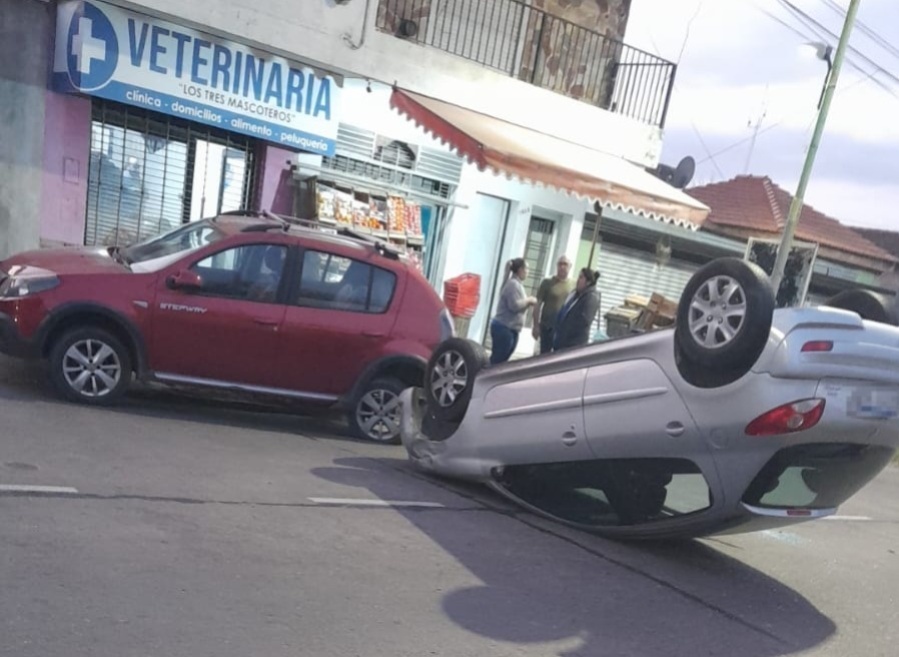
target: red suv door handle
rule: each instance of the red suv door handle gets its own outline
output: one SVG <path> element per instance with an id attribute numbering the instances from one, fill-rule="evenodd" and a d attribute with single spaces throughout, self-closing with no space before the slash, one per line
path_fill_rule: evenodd
<path id="1" fill-rule="evenodd" d="M 362 330 L 361 334 L 366 337 L 378 338 L 385 337 L 386 334 L 382 332 L 368 331 Z"/>
<path id="2" fill-rule="evenodd" d="M 280 321 L 278 320 L 263 318 L 253 318 L 253 321 L 257 324 L 265 326 L 276 326 L 280 324 Z"/>

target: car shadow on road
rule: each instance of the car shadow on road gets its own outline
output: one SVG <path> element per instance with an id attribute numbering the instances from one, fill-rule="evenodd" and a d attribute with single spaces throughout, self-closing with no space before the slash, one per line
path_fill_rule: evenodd
<path id="1" fill-rule="evenodd" d="M 0 356 L 0 399 L 12 401 L 31 401 L 47 394 L 46 375 L 40 363 L 15 360 Z"/>
<path id="2" fill-rule="evenodd" d="M 278 432 L 296 436 L 325 435 L 334 439 L 353 440 L 343 416 L 330 410 L 307 409 L 303 411 L 285 406 L 277 407 L 241 401 L 219 399 L 199 393 L 186 393 L 135 383 L 126 396 L 114 405 L 93 407 L 90 411 L 169 419 L 245 429 Z M 27 362 L 0 358 L 0 400 L 71 405 L 75 408 L 89 408 L 83 405 L 74 405 L 59 398 L 49 383 L 45 365 L 40 362 Z"/>
<path id="3" fill-rule="evenodd" d="M 131 392 L 117 405 L 92 409 L 98 411 L 197 423 L 206 426 L 218 426 L 255 431 L 282 433 L 289 436 L 321 438 L 351 442 L 356 442 L 341 414 L 326 410 L 305 412 L 295 409 L 269 407 L 250 403 L 216 399 L 198 395 L 194 396 L 153 389 L 137 389 Z"/>
<path id="4" fill-rule="evenodd" d="M 445 592 L 441 605 L 448 618 L 466 630 L 490 640 L 522 645 L 558 643 L 554 653 L 564 657 L 603 655 L 639 655 L 643 657 L 718 655 L 733 657 L 773 657 L 813 649 L 835 633 L 835 624 L 798 593 L 775 579 L 719 551 L 708 542 L 621 543 L 553 525 L 492 498 L 490 493 L 471 495 L 471 489 L 415 473 L 405 461 L 395 459 L 347 458 L 334 461 L 334 467 L 314 469 L 312 473 L 326 480 L 358 488 L 383 499 L 394 499 L 397 475 L 414 477 L 462 495 L 460 509 L 396 509 L 405 519 L 480 580 L 480 584 Z"/>

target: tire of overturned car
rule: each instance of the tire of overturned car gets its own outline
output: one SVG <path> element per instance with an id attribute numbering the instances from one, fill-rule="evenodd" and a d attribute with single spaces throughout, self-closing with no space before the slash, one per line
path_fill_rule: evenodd
<path id="1" fill-rule="evenodd" d="M 443 341 L 434 351 L 427 365 L 424 383 L 425 394 L 428 410 L 436 419 L 444 421 L 457 421 L 463 417 L 471 399 L 475 377 L 488 363 L 487 353 L 481 345 L 470 340 L 454 337 Z"/>
<path id="2" fill-rule="evenodd" d="M 854 289 L 842 292 L 828 299 L 824 305 L 830 307 L 852 311 L 856 313 L 863 319 L 899 327 L 899 308 L 897 308 L 897 298 L 863 289 Z"/>
<path id="3" fill-rule="evenodd" d="M 680 298 L 675 329 L 675 357 L 681 374 L 687 382 L 698 387 L 708 388 L 717 387 L 736 381 L 747 373 L 757 361 L 769 338 L 775 304 L 773 289 L 766 273 L 755 264 L 736 258 L 721 258 L 708 263 L 691 277 Z"/>

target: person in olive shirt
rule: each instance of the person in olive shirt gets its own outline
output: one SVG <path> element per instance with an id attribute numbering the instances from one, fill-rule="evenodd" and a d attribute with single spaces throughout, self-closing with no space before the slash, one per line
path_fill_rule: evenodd
<path id="1" fill-rule="evenodd" d="M 563 255 L 557 260 L 557 270 L 555 275 L 543 280 L 536 295 L 537 303 L 534 313 L 534 320 L 532 333 L 535 340 L 540 340 L 540 354 L 552 352 L 556 323 L 558 314 L 574 287 L 574 282 L 570 280 L 569 275 L 572 263 L 567 256 Z"/>

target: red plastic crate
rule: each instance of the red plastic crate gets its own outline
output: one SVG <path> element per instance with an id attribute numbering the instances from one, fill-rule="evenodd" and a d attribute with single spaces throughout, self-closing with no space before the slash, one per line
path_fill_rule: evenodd
<path id="1" fill-rule="evenodd" d="M 444 302 L 453 317 L 470 318 L 475 314 L 480 298 L 480 290 L 481 278 L 479 274 L 466 273 L 445 281 L 444 286 Z"/>

